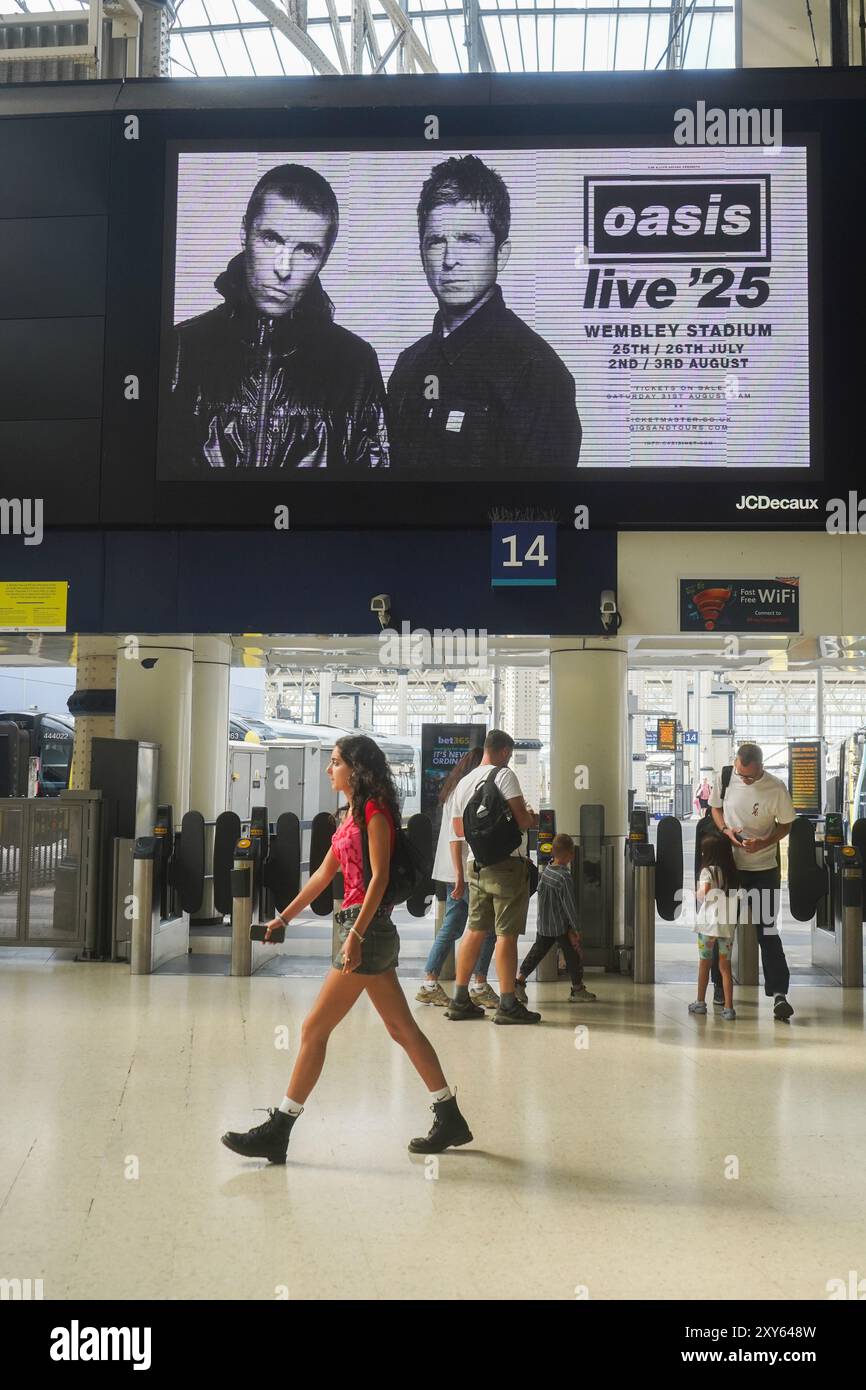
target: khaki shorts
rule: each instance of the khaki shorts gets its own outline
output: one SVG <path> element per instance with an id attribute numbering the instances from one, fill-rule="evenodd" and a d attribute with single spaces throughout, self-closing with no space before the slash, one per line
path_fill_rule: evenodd
<path id="1" fill-rule="evenodd" d="M 474 861 L 469 861 L 467 872 L 470 893 L 467 930 L 488 933 L 495 930 L 497 936 L 518 936 L 525 933 L 530 894 L 528 865 L 525 859 L 513 856 L 496 864 L 476 870 Z"/>

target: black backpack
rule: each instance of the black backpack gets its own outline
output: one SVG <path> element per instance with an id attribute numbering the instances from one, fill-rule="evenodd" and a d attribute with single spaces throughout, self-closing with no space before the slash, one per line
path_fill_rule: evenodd
<path id="1" fill-rule="evenodd" d="M 723 767 L 721 775 L 721 795 L 723 803 L 729 786 L 733 771 L 733 765 L 727 765 Z M 702 817 L 711 821 L 715 830 L 715 824 L 712 818 L 712 809 L 708 803 Z"/>
<path id="2" fill-rule="evenodd" d="M 433 863 L 432 858 L 427 858 L 413 842 L 402 826 L 396 824 L 394 847 L 390 862 L 389 880 L 381 903 L 390 906 L 405 902 L 416 894 L 427 890 L 431 878 Z M 366 823 L 361 827 L 362 853 L 365 884 L 369 884 L 372 874 Z"/>
<path id="3" fill-rule="evenodd" d="M 495 779 L 501 768 L 494 766 L 487 777 L 480 782 L 473 792 L 463 812 L 464 837 L 470 848 L 475 864 L 480 868 L 503 862 L 522 844 L 522 833 Z"/>

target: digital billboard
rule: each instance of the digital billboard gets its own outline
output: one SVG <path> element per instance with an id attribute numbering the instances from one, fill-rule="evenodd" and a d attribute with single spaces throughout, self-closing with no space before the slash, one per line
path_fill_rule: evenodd
<path id="1" fill-rule="evenodd" d="M 865 526 L 858 403 L 865 358 L 851 229 L 866 226 L 866 181 L 855 177 L 866 94 L 861 71 L 417 75 L 183 83 L 139 80 L 109 91 L 95 84 L 8 87 L 0 112 L 0 162 L 6 174 L 0 232 L 8 251 L 0 285 L 0 493 L 42 499 L 45 526 L 279 530 L 467 528 L 489 536 L 490 521 L 545 520 L 559 528 L 558 584 L 575 584 L 562 532 L 641 529 L 822 529 L 843 510 Z M 773 144 L 761 143 L 763 126 L 729 120 L 718 145 L 695 123 L 694 144 L 681 116 L 711 103 L 723 113 L 773 113 Z"/>
<path id="2" fill-rule="evenodd" d="M 168 164 L 157 479 L 168 482 L 260 482 L 290 475 L 325 480 L 565 481 L 651 469 L 809 470 L 813 449 L 810 316 L 809 147 L 802 139 L 777 147 L 679 147 L 635 138 L 597 145 L 412 149 L 329 149 L 172 142 Z"/>

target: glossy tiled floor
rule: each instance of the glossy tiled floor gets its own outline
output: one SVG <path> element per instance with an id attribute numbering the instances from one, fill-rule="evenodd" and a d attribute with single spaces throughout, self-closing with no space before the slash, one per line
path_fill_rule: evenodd
<path id="1" fill-rule="evenodd" d="M 573 1298 L 580 1287 L 592 1298 L 826 1298 L 827 1280 L 866 1273 L 866 1116 L 863 993 L 804 985 L 793 989 L 794 1022 L 780 1026 L 757 990 L 739 991 L 737 1023 L 688 1017 L 689 985 L 638 987 L 618 977 L 590 976 L 601 1002 L 570 1008 L 562 984 L 529 989 L 544 1010 L 544 1024 L 531 1030 L 450 1024 L 438 1010 L 415 1004 L 476 1135 L 476 1144 L 431 1161 L 407 1155 L 406 1141 L 430 1125 L 423 1086 L 364 998 L 333 1038 L 324 1075 L 295 1129 L 286 1169 L 240 1160 L 219 1145 L 219 1133 L 263 1120 L 252 1107 L 276 1104 L 284 1089 L 299 1024 L 318 986 L 309 978 L 130 977 L 125 968 L 9 955 L 0 961 L 0 1056 L 3 1120 L 0 1130 L 0 1277 L 43 1278 L 45 1298 L 273 1298 L 283 1285 L 290 1298 Z M 280 1028 L 288 1030 L 290 1051 L 274 1046 Z"/>

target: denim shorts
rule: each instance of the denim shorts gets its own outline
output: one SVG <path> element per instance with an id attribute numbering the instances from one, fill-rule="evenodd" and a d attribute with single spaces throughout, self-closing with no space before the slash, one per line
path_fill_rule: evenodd
<path id="1" fill-rule="evenodd" d="M 361 962 L 353 974 L 366 975 L 376 975 L 397 967 L 399 955 L 399 935 L 390 915 L 390 909 L 380 908 L 365 928 L 361 945 Z M 349 930 L 361 913 L 361 904 L 339 910 L 333 915 L 340 936 L 341 949 L 333 958 L 333 968 L 343 971 L 342 946 L 349 934 Z"/>

